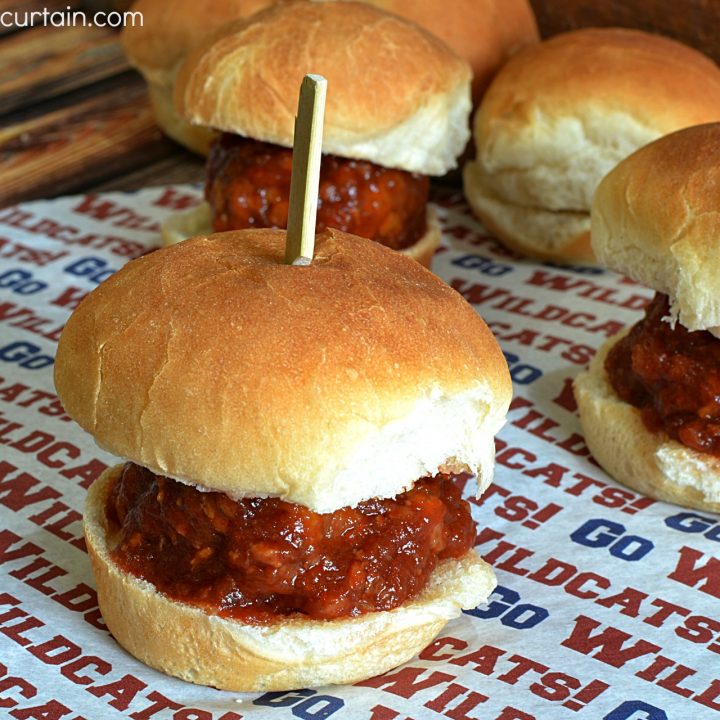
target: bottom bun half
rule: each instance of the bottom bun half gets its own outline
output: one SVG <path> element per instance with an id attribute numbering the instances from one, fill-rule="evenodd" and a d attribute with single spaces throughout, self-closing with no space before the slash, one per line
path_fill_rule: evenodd
<path id="1" fill-rule="evenodd" d="M 268 625 L 251 625 L 209 614 L 196 607 L 171 600 L 149 583 L 119 569 L 112 561 L 104 509 L 111 482 L 123 466 L 108 469 L 90 488 L 85 507 L 85 535 L 96 581 L 100 608 L 107 626 L 120 644 L 143 663 L 190 682 L 236 691 L 292 690 L 299 687 L 352 683 L 388 671 L 412 658 L 432 641 L 448 621 L 485 600 L 495 586 L 494 572 L 473 550 L 458 560 L 444 560 L 433 573 L 427 587 L 417 598 L 394 610 L 371 613 L 355 618 L 328 621 L 291 618 Z"/>
<path id="2" fill-rule="evenodd" d="M 463 172 L 464 194 L 473 212 L 491 232 L 512 250 L 537 259 L 569 263 L 581 263 L 596 264 L 590 241 L 590 212 L 558 211 L 515 204 L 501 197 L 493 190 L 491 178 L 484 174 L 477 162 L 467 162 Z"/>
<path id="3" fill-rule="evenodd" d="M 587 370 L 575 379 L 574 389 L 586 442 L 593 456 L 609 475 L 630 488 L 653 498 L 688 507 L 716 512 L 720 511 L 720 459 L 691 449 L 672 439 L 663 432 L 651 432 L 644 424 L 639 410 L 620 399 L 611 385 L 604 367 L 605 358 L 611 349 L 629 330 L 625 330 L 607 341 L 600 349 Z"/>
<path id="4" fill-rule="evenodd" d="M 193 125 L 184 119 L 175 112 L 173 104 L 173 86 L 156 82 L 148 82 L 148 94 L 156 120 L 161 129 L 171 138 L 199 155 L 207 156 L 212 141 L 217 137 L 217 133 L 205 127 Z"/>
<path id="5" fill-rule="evenodd" d="M 212 223 L 212 212 L 210 206 L 206 201 L 196 207 L 184 212 L 173 214 L 162 223 L 161 229 L 163 244 L 167 246 L 175 244 L 193 236 L 213 234 Z M 426 223 L 426 232 L 416 243 L 400 252 L 413 258 L 426 267 L 430 268 L 433 257 L 440 243 L 441 237 L 441 230 L 434 204 L 429 204 L 427 208 Z"/>

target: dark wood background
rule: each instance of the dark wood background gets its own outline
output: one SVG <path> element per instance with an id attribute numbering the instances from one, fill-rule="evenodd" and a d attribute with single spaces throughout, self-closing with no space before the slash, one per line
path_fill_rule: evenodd
<path id="1" fill-rule="evenodd" d="M 666 35 L 686 43 L 704 52 L 720 64 L 720 0 L 529 0 L 537 19 L 541 35 L 546 37 L 575 28 L 597 26 L 615 26 L 636 28 Z"/>
<path id="2" fill-rule="evenodd" d="M 49 197 L 92 190 L 123 190 L 176 182 L 202 182 L 203 161 L 162 135 L 153 121 L 142 80 L 129 66 L 122 53 L 116 31 L 98 28 L 73 28 L 37 27 L 28 29 L 0 28 L 0 207 L 35 198 Z M 543 38 L 576 27 L 617 25 L 659 32 L 693 45 L 720 62 L 720 0 L 531 0 Z M 0 11 L 62 10 L 81 7 L 81 3 L 73 0 L 22 0 L 14 3 L 0 0 Z"/>

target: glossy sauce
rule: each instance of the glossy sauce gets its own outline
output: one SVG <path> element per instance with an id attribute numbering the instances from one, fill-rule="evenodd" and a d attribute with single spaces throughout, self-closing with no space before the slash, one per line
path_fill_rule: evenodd
<path id="1" fill-rule="evenodd" d="M 108 495 L 106 512 L 111 531 L 119 533 L 119 540 L 111 556 L 122 569 L 147 580 L 171 598 L 200 606 L 224 616 L 266 624 L 277 617 L 298 614 L 319 619 L 356 616 L 371 611 L 392 609 L 420 593 L 440 559 L 461 557 L 474 545 L 475 529 L 470 510 L 450 476 L 440 475 L 418 481 L 412 489 L 392 499 L 371 500 L 327 514 L 317 514 L 302 506 L 275 499 L 248 498 L 236 502 L 219 492 L 202 492 L 177 481 L 154 475 L 146 469 L 128 462 Z"/>
<path id="2" fill-rule="evenodd" d="M 394 249 L 403 249 L 415 243 L 426 231 L 426 208 L 429 191 L 429 177 L 381 167 L 370 162 L 323 155 L 321 168 L 317 220 L 317 232 L 330 227 L 372 239 Z M 292 154 L 290 149 L 225 133 L 213 143 L 209 154 L 205 195 L 213 210 L 213 230 L 220 231 L 253 227 L 287 227 Z"/>
<path id="3" fill-rule="evenodd" d="M 644 423 L 652 431 L 664 430 L 670 437 L 697 451 L 720 456 L 720 340 L 707 331 L 690 332 L 679 323 L 673 328 L 661 319 L 669 315 L 668 297 L 658 293 L 646 309 L 646 317 L 634 326 L 628 335 L 613 347 L 606 359 L 605 367 L 613 387 L 620 398 L 641 410 Z"/>

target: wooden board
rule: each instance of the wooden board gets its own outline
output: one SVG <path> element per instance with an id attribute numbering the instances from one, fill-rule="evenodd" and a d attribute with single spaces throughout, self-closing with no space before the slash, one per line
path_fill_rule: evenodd
<path id="1" fill-rule="evenodd" d="M 170 156 L 151 163 L 144 164 L 140 167 L 125 174 L 118 174 L 98 184 L 93 184 L 93 191 L 98 192 L 137 190 L 150 187 L 170 184 L 193 183 L 200 186 L 204 185 L 206 173 L 204 159 L 177 145 L 174 153 Z"/>
<path id="2" fill-rule="evenodd" d="M 51 27 L 37 27 L 0 38 L 0 115 L 99 81 L 128 70 L 129 65 L 122 52 L 117 34 L 107 29 L 84 27 L 55 28 Z"/>
<path id="3" fill-rule="evenodd" d="M 89 188 L 124 189 L 168 182 L 203 180 L 203 162 L 160 134 L 151 115 L 142 81 L 127 69 L 116 32 L 100 28 L 0 28 L 0 140 L 0 206 L 21 200 L 79 192 Z M 720 62 L 720 0 L 529 0 L 537 15 L 541 33 L 545 37 L 577 27 L 615 25 L 645 29 L 674 37 L 702 50 Z M 120 9 L 127 6 L 127 1 L 83 3 L 78 0 L 0 0 L 0 12 L 55 11 L 85 7 L 88 13 L 101 7 Z M 446 181 L 452 185 L 460 183 L 456 172 Z"/>
<path id="4" fill-rule="evenodd" d="M 96 96 L 40 116 L 0 129 L 0 207 L 22 200 L 68 194 L 178 152 L 177 146 L 161 134 L 152 116 L 144 85 L 137 76 L 129 75 L 124 86 L 101 92 Z"/>
<path id="5" fill-rule="evenodd" d="M 599 26 L 614 26 L 636 28 L 659 33 L 679 40 L 704 52 L 720 64 L 720 2 L 716 0 L 529 0 L 537 17 L 541 36 L 546 37 L 580 27 Z"/>

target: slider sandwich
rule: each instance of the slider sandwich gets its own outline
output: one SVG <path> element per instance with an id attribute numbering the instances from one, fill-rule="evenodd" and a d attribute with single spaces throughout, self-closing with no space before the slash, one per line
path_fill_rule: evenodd
<path id="1" fill-rule="evenodd" d="M 428 264 L 441 236 L 433 208 L 428 204 L 429 175 L 441 175 L 453 168 L 469 137 L 471 68 L 435 37 L 415 25 L 363 3 L 294 1 L 274 6 L 246 20 L 231 24 L 192 53 L 181 69 L 175 87 L 177 108 L 190 122 L 223 131 L 209 151 L 204 206 L 171 219 L 164 227 L 166 244 L 203 232 L 262 227 L 287 227 L 296 89 L 306 72 L 327 76 L 329 89 L 324 124 L 317 229 L 332 227 L 375 240 Z"/>
<path id="2" fill-rule="evenodd" d="M 616 164 L 643 145 L 675 130 L 720 119 L 720 69 L 712 60 L 697 51 L 671 39 L 636 30 L 613 28 L 591 28 L 568 32 L 519 50 L 501 69 L 486 92 L 474 119 L 474 138 L 478 156 L 464 167 L 464 191 L 472 210 L 485 225 L 512 249 L 533 257 L 571 263 L 594 261 L 589 238 L 591 201 L 598 183 Z"/>
<path id="3" fill-rule="evenodd" d="M 169 136 L 198 153 L 206 154 L 215 134 L 210 128 L 192 125 L 174 110 L 172 99 L 177 72 L 185 58 L 198 44 L 225 24 L 249 16 L 273 4 L 275 0 L 137 0 L 131 9 L 143 14 L 142 26 L 127 26 L 122 33 L 123 48 L 130 62 L 145 78 L 152 107 L 158 124 Z M 449 4 L 431 0 L 367 0 L 370 4 L 405 18 L 433 33 L 456 53 L 468 61 L 473 69 L 472 94 L 475 105 L 495 73 L 511 54 L 524 45 L 538 41 L 537 25 L 528 0 L 453 0 Z"/>
<path id="4" fill-rule="evenodd" d="M 388 670 L 414 656 L 436 636 L 448 620 L 483 601 L 495 586 L 493 571 L 474 551 L 475 524 L 454 480 L 459 473 L 476 473 L 481 492 L 493 477 L 494 435 L 503 423 L 512 392 L 508 370 L 500 349 L 484 322 L 456 292 L 413 260 L 373 242 L 331 229 L 317 236 L 313 262 L 305 267 L 284 265 L 285 232 L 263 228 L 197 237 L 130 262 L 85 298 L 68 321 L 58 346 L 55 383 L 66 411 L 106 449 L 127 461 L 103 474 L 88 492 L 85 517 L 86 536 L 104 619 L 117 641 L 142 662 L 185 680 L 238 691 L 285 690 L 303 686 L 353 682 Z"/>
<path id="5" fill-rule="evenodd" d="M 598 462 L 618 481 L 657 499 L 716 512 L 720 510 L 720 124 L 714 123 L 678 131 L 646 146 L 622 162 L 602 180 L 592 205 L 592 245 L 599 261 L 657 291 L 642 320 L 606 343 L 585 373 L 575 380 L 575 392 L 587 443 Z"/>

